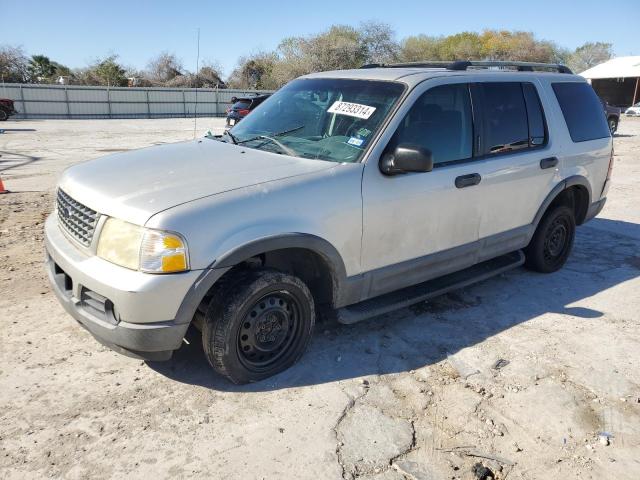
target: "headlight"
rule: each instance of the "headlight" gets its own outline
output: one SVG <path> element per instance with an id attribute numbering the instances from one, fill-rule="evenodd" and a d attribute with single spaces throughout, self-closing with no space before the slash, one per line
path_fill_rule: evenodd
<path id="1" fill-rule="evenodd" d="M 179 234 L 144 228 L 115 218 L 109 218 L 104 225 L 99 239 L 97 253 L 99 257 L 121 266 L 132 269 L 152 273 L 172 273 L 185 271 L 189 268 L 186 242 Z"/>

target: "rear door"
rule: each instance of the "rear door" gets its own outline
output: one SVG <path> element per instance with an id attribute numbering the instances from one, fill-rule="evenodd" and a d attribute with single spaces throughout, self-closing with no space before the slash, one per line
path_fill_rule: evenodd
<path id="1" fill-rule="evenodd" d="M 561 129 L 567 132 L 562 159 L 562 164 L 564 177 L 578 176 L 586 178 L 589 184 L 591 192 L 590 202 L 594 202 L 606 195 L 609 167 L 612 150 L 612 138 L 605 118 L 601 113 L 600 107 L 597 96 L 590 85 L 583 81 L 560 81 L 551 83 L 553 94 L 557 99 L 566 128 Z"/>
<path id="2" fill-rule="evenodd" d="M 554 142 L 549 136 L 545 114 L 540 97 L 538 85 L 533 80 L 524 82 L 504 81 L 477 82 L 471 87 L 473 101 L 479 125 L 476 135 L 477 159 L 474 165 L 474 171 L 481 179 L 477 186 L 480 212 L 479 237 L 482 241 L 480 260 L 523 247 L 530 233 L 531 223 L 547 195 L 560 180 L 559 160 L 556 156 Z"/>

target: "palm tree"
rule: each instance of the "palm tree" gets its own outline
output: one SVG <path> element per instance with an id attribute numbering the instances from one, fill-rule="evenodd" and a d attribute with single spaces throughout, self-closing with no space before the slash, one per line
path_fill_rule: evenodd
<path id="1" fill-rule="evenodd" d="M 45 80 L 49 78 L 54 75 L 56 68 L 54 64 L 50 60 L 47 56 L 41 55 L 33 55 L 30 60 L 28 68 L 30 77 L 32 81 L 36 82 L 40 82 Z"/>

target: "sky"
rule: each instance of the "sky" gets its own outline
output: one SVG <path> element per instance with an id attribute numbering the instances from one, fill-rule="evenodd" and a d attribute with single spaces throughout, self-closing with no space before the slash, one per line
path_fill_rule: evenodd
<path id="1" fill-rule="evenodd" d="M 70 0 L 0 0 L 0 45 L 22 46 L 28 55 L 43 54 L 72 68 L 83 67 L 97 59 L 115 53 L 124 65 L 144 69 L 151 58 L 163 51 L 177 54 L 188 70 L 195 71 L 197 54 L 197 31 L 200 27 L 200 60 L 214 61 L 221 65 L 225 74 L 230 74 L 240 56 L 275 48 L 283 37 L 316 34 L 334 24 L 358 25 L 361 21 L 374 20 L 390 24 L 399 39 L 415 34 L 442 35 L 487 29 L 525 30 L 535 33 L 537 38 L 553 41 L 572 50 L 588 41 L 612 42 L 615 55 L 640 55 L 640 0 L 617 0 L 613 2 L 585 0 L 442 1 L 370 0 L 273 1 L 234 0 L 211 2 L 196 2 L 133 0 L 84 1 Z"/>

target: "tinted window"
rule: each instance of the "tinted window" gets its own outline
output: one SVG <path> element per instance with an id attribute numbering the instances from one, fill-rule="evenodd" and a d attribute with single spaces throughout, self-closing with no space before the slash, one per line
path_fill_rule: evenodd
<path id="1" fill-rule="evenodd" d="M 608 137 L 610 134 L 600 101 L 590 85 L 580 82 L 565 83 L 554 83 L 552 86 L 559 103 L 573 142 L 580 142 L 595 139 Z"/>
<path id="2" fill-rule="evenodd" d="M 484 144 L 483 153 L 488 154 L 507 152 L 529 147 L 529 130 L 527 113 L 521 83 L 501 82 L 502 83 L 481 83 L 478 87 L 482 99 L 483 125 L 483 138 Z"/>
<path id="3" fill-rule="evenodd" d="M 249 100 L 240 100 L 233 104 L 232 108 L 235 109 L 249 109 L 249 108 L 251 105 L 251 101 Z"/>
<path id="4" fill-rule="evenodd" d="M 546 143 L 546 131 L 544 115 L 541 103 L 538 96 L 536 89 L 533 84 L 523 82 L 522 87 L 525 100 L 528 118 L 530 146 L 537 146 Z"/>
<path id="5" fill-rule="evenodd" d="M 434 164 L 471 158 L 472 154 L 473 124 L 470 98 L 467 84 L 455 84 L 436 87 L 425 92 L 414 104 L 403 120 L 394 137 L 394 144 L 407 143 L 418 144 L 428 149 L 432 152 Z"/>

